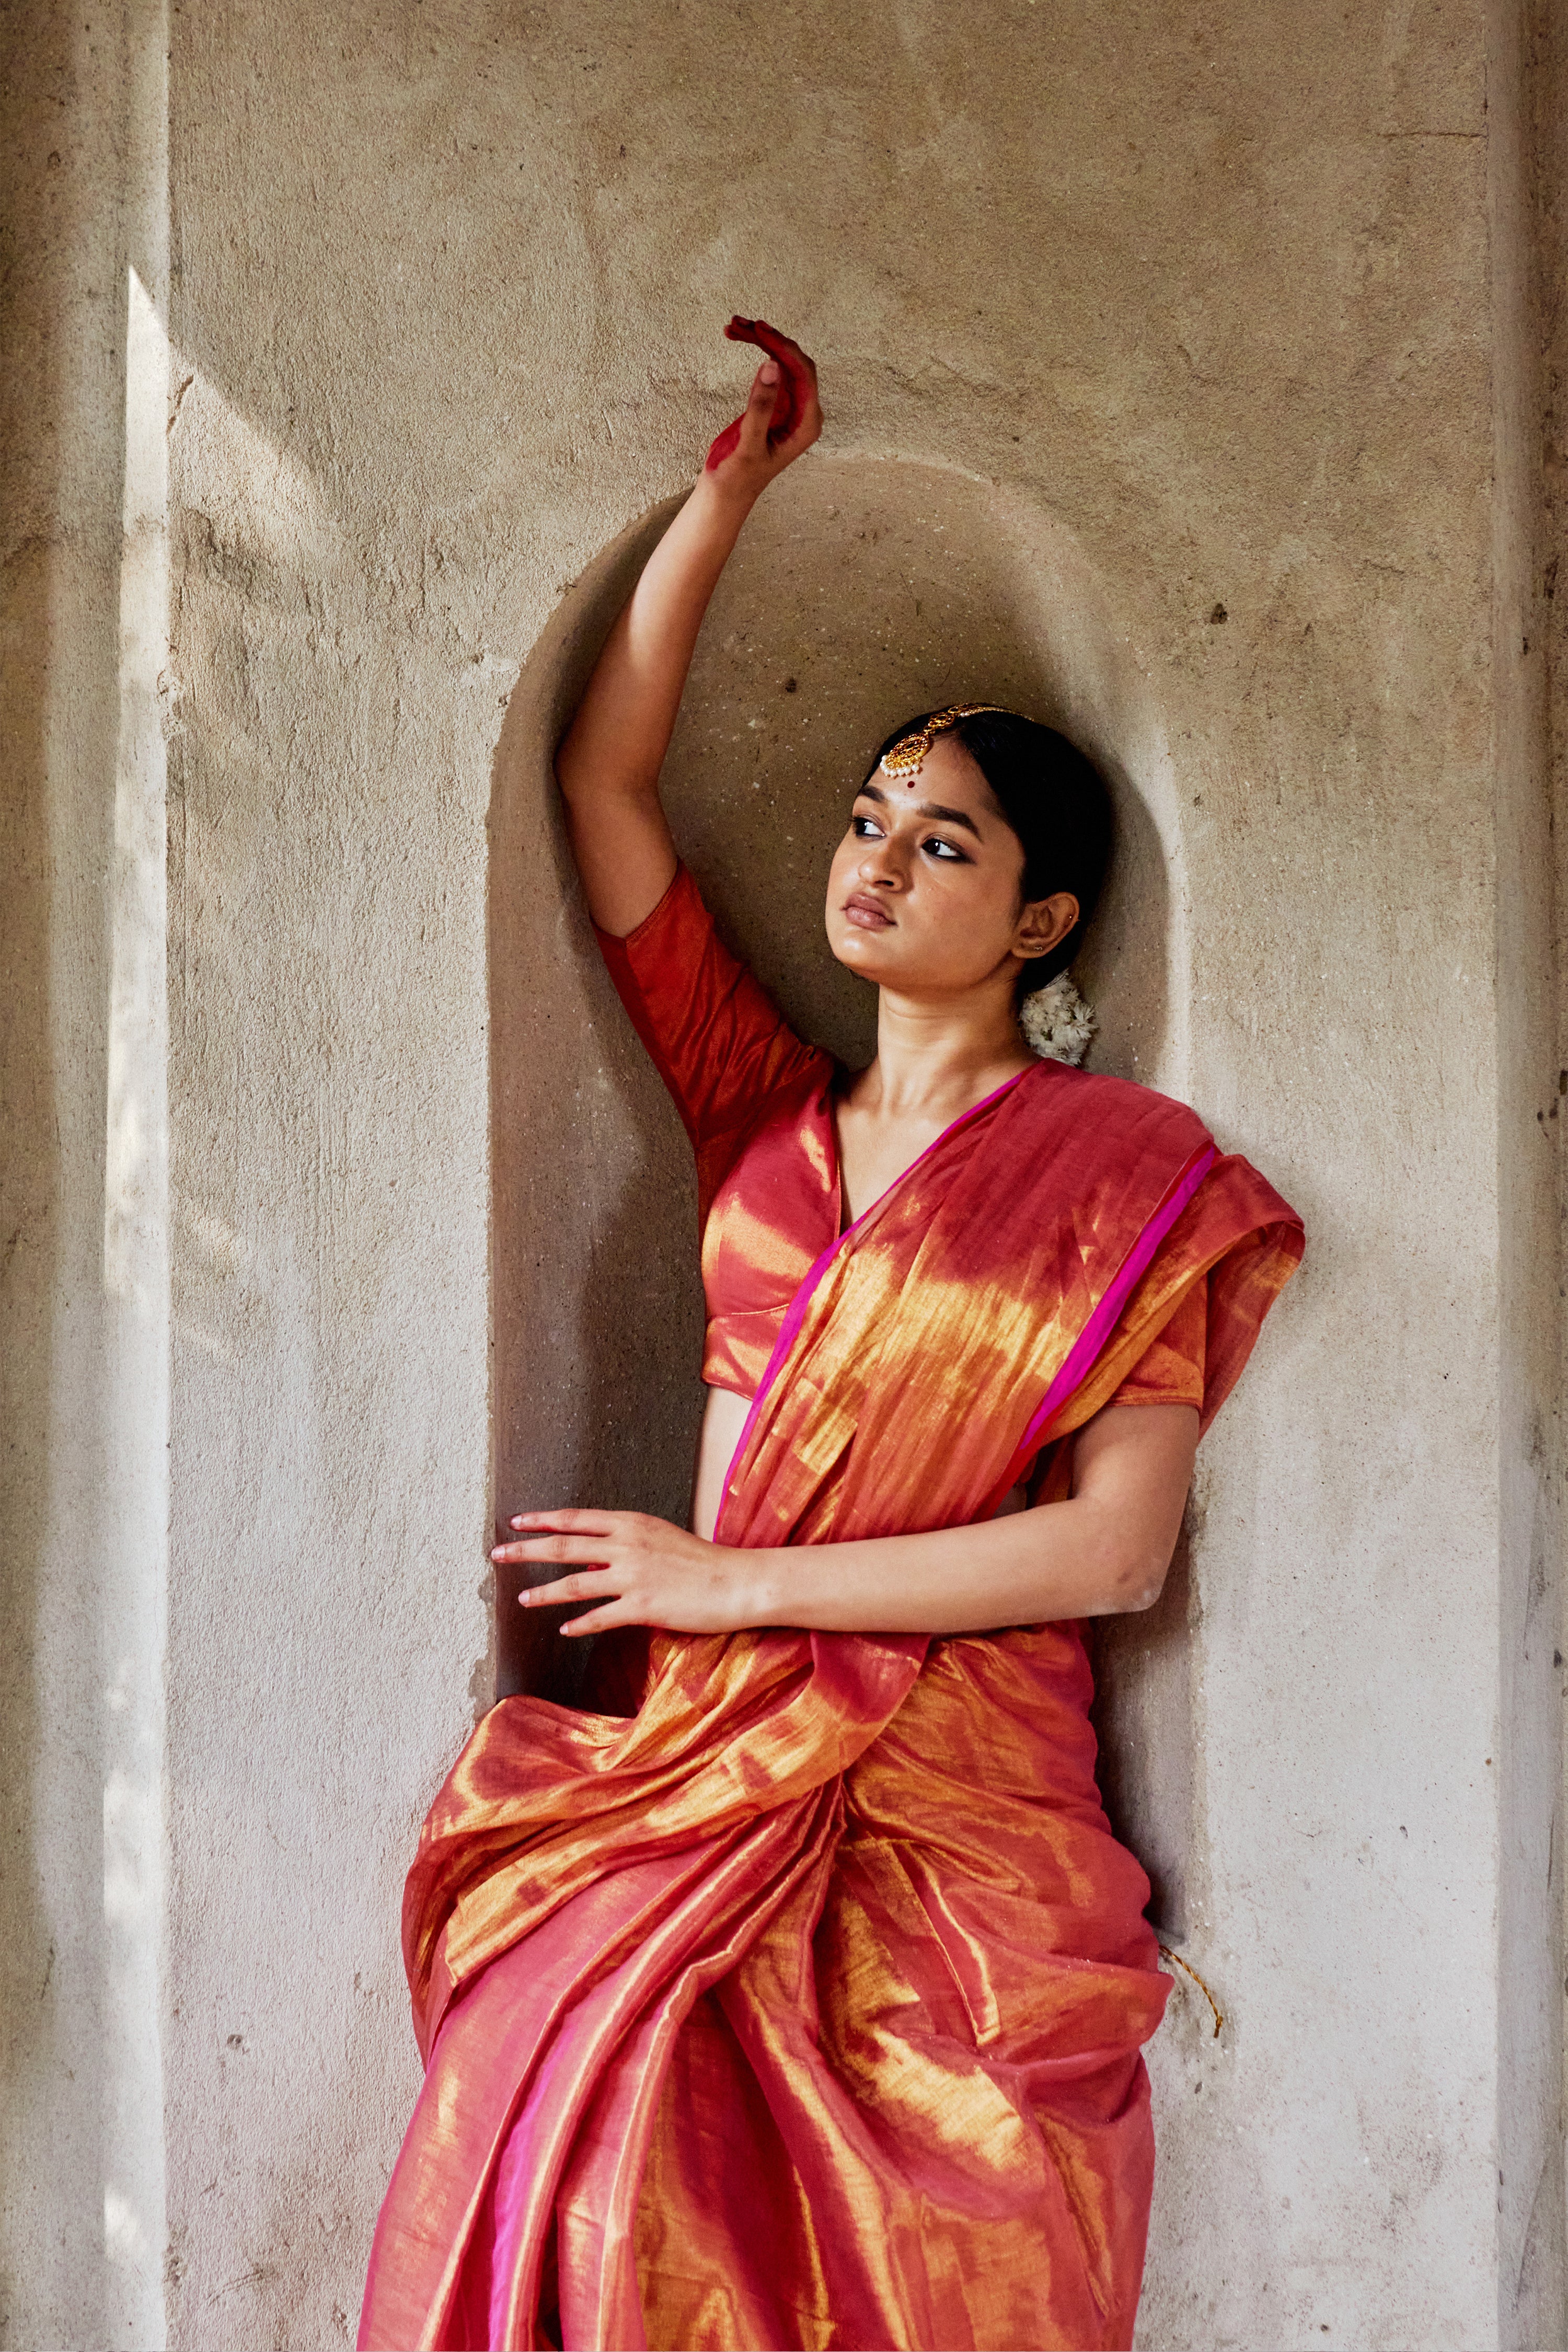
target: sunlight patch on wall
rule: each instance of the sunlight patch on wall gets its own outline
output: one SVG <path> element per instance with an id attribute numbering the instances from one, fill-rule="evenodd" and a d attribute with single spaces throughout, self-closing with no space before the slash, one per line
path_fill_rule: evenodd
<path id="1" fill-rule="evenodd" d="M 108 2060 L 104 2144 L 104 2250 L 115 2303 L 128 2327 L 161 2329 L 163 2231 L 163 1923 L 164 1884 L 164 1676 L 169 1499 L 168 1004 L 166 955 L 166 767 L 162 704 L 168 650 L 168 343 L 153 296 L 133 268 L 128 280 L 119 655 L 119 719 L 110 868 L 102 1265 L 110 1317 L 112 1375 L 107 1422 L 107 1500 L 113 1530 L 100 1567 L 100 1654 L 103 1697 L 102 1905 L 107 1933 L 104 2012 Z"/>

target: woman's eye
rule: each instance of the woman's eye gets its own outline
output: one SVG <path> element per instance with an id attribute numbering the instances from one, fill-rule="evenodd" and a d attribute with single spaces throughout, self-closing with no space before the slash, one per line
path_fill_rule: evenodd
<path id="1" fill-rule="evenodd" d="M 865 839 L 880 836 L 880 829 L 874 819 L 865 815 L 858 814 L 852 817 L 851 829 L 855 837 Z"/>
<path id="2" fill-rule="evenodd" d="M 940 836 L 932 836 L 922 843 L 922 846 L 930 855 L 945 862 L 968 862 L 962 852 Z"/>

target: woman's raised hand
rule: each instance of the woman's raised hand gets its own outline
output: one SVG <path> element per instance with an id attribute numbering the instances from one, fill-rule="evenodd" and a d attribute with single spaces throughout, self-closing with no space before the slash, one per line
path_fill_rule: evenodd
<path id="1" fill-rule="evenodd" d="M 613 936 L 627 937 L 656 907 L 677 871 L 677 854 L 658 795 L 658 782 L 704 611 L 756 497 L 821 433 L 815 366 L 798 345 L 764 322 L 735 318 L 726 331 L 731 340 L 759 343 L 766 355 L 752 384 L 746 411 L 714 443 L 703 472 L 646 566 L 632 597 L 611 630 L 572 725 L 556 752 L 556 772 L 566 800 L 570 835 L 593 919 Z"/>
<path id="2" fill-rule="evenodd" d="M 733 316 L 724 331 L 731 340 L 756 343 L 766 354 L 752 382 L 746 409 L 712 442 L 703 471 L 717 478 L 721 487 L 744 488 L 752 498 L 816 440 L 823 426 L 815 363 L 795 341 L 763 320 L 745 319 Z"/>

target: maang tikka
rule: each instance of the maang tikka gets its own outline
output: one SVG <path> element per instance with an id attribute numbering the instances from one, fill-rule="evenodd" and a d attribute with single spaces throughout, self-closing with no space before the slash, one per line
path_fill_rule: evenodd
<path id="1" fill-rule="evenodd" d="M 1005 715 L 1002 706 L 969 705 L 952 707 L 932 715 L 919 728 L 901 739 L 879 761 L 880 772 L 900 782 L 916 774 L 929 753 L 934 738 L 967 717 L 993 712 Z"/>

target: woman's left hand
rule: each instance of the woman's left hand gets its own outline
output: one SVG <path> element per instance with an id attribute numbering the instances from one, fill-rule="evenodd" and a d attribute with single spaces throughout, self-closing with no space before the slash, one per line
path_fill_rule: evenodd
<path id="1" fill-rule="evenodd" d="M 560 1566 L 561 1574 L 520 1594 L 521 1606 L 535 1607 L 580 1602 L 598 1604 L 560 1628 L 564 1634 L 587 1634 L 628 1623 L 690 1633 L 731 1632 L 753 1622 L 745 1610 L 752 1556 L 739 1549 L 720 1547 L 661 1519 L 642 1513 L 585 1509 L 520 1514 L 510 1522 L 519 1538 L 491 1550 L 495 1563 Z"/>

